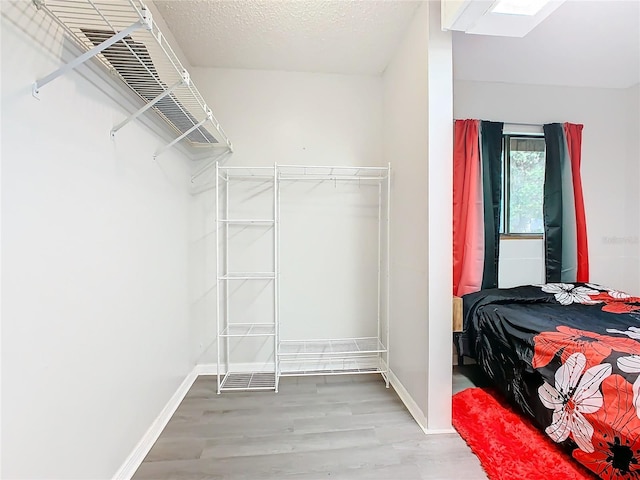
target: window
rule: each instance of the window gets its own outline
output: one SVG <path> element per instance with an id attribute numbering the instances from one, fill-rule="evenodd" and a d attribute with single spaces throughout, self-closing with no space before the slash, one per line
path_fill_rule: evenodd
<path id="1" fill-rule="evenodd" d="M 501 216 L 501 234 L 506 235 L 528 235 L 540 236 L 544 233 L 543 216 L 543 191 L 545 160 L 545 143 L 543 135 L 527 135 L 503 134 L 502 174 L 503 182 L 503 190 Z"/>

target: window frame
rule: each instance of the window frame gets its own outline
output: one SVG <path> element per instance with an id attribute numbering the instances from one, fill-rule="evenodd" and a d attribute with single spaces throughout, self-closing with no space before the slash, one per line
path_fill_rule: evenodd
<path id="1" fill-rule="evenodd" d="M 500 240 L 544 239 L 544 233 L 520 233 L 507 231 L 509 217 L 510 199 L 510 170 L 511 138 L 525 138 L 544 139 L 544 133 L 502 133 L 502 157 L 501 161 L 502 175 L 502 185 L 501 208 L 502 213 L 500 221 Z"/>

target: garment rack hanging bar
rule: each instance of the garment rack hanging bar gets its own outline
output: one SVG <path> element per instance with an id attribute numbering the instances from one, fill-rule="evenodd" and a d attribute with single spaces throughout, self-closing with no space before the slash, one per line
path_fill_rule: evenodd
<path id="1" fill-rule="evenodd" d="M 296 169 L 318 169 L 349 170 L 377 171 L 384 172 L 388 171 L 388 167 L 376 167 L 362 166 L 364 167 L 356 166 L 341 166 L 319 165 L 286 165 L 278 164 L 278 168 L 281 169 L 291 168 Z"/>
<path id="2" fill-rule="evenodd" d="M 251 171 L 256 170 L 273 172 L 273 168 L 275 168 L 271 166 L 267 167 L 260 167 L 252 166 L 254 167 L 240 166 L 219 166 L 220 171 L 221 170 L 246 170 Z"/>
<path id="3" fill-rule="evenodd" d="M 307 175 L 288 175 L 284 174 L 280 176 L 280 180 L 286 180 L 323 181 L 379 181 L 384 180 L 384 177 L 374 176 L 369 177 L 353 175 L 315 175 L 311 174 Z"/>
<path id="4" fill-rule="evenodd" d="M 239 180 L 245 180 L 260 181 L 263 183 L 268 183 L 273 181 L 273 175 L 267 174 L 256 174 L 252 175 L 229 175 L 231 176 L 220 175 L 221 179 L 226 181 Z"/>

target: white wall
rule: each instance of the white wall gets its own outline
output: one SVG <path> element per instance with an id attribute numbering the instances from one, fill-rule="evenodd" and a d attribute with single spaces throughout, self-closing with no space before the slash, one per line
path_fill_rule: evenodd
<path id="1" fill-rule="evenodd" d="M 225 130 L 233 141 L 235 151 L 228 165 L 271 166 L 279 164 L 330 165 L 382 165 L 382 82 L 381 77 L 230 69 L 194 69 L 193 77 L 204 97 L 216 105 L 216 116 L 224 121 Z M 285 182 L 281 184 L 280 307 L 282 339 L 375 335 L 377 299 L 377 207 L 377 189 L 363 185 L 327 182 Z M 194 232 L 199 257 L 204 258 L 195 278 L 193 327 L 199 334 L 193 341 L 199 352 L 199 363 L 216 362 L 215 327 L 215 198 L 211 190 L 198 195 L 194 218 L 199 219 Z M 231 243 L 231 268 L 270 270 L 273 263 L 272 230 L 260 227 L 236 231 Z M 271 286 L 247 283 L 233 286 L 232 320 L 270 321 L 263 313 L 273 310 Z M 230 216 L 264 218 L 272 217 L 272 194 L 268 183 L 251 182 L 232 186 Z M 250 363 L 256 360 L 252 345 L 234 349 L 233 362 Z M 204 185 L 212 180 L 213 170 L 197 180 Z M 257 359 L 260 363 L 268 358 L 266 347 Z"/>
<path id="2" fill-rule="evenodd" d="M 638 276 L 637 243 L 627 249 L 626 239 L 637 235 L 637 213 L 631 214 L 634 219 L 629 219 L 630 209 L 637 207 L 637 154 L 630 153 L 632 148 L 629 138 L 637 138 L 637 130 L 630 134 L 624 123 L 633 128 L 628 122 L 634 107 L 630 99 L 637 94 L 630 90 L 541 86 L 483 82 L 455 81 L 454 86 L 454 118 L 475 118 L 513 123 L 537 124 L 566 121 L 584 124 L 581 168 L 583 184 L 590 258 L 590 279 L 595 282 L 634 292 L 640 291 Z M 538 272 L 531 270 L 531 280 L 537 282 Z M 629 168 L 636 173 L 629 176 Z M 635 259 L 630 252 L 635 251 Z"/>
<path id="3" fill-rule="evenodd" d="M 424 4 L 417 11 L 398 49 L 383 75 L 384 89 L 384 128 L 385 134 L 384 151 L 386 160 L 391 162 L 392 174 L 391 215 L 391 267 L 390 316 L 393 321 L 391 340 L 390 368 L 420 409 L 423 417 L 419 422 L 426 428 L 428 364 L 428 329 L 429 325 L 428 308 L 428 243 L 429 239 L 428 220 L 428 127 L 429 95 L 428 86 L 428 51 L 429 17 L 428 7 Z"/>
<path id="4" fill-rule="evenodd" d="M 393 322 L 390 367 L 420 410 L 417 419 L 426 430 L 450 429 L 451 371 L 448 367 L 451 356 L 451 172 L 452 146 L 451 51 L 450 34 L 441 32 L 439 5 L 435 2 L 427 2 L 420 7 L 394 57 L 384 73 L 384 108 L 385 158 L 392 163 L 391 264 L 391 318 Z"/>
<path id="5" fill-rule="evenodd" d="M 209 69 L 195 68 L 192 75 L 204 97 L 216 106 L 216 116 L 224 121 L 225 130 L 234 143 L 233 165 L 307 164 L 314 165 L 381 165 L 382 157 L 381 78 L 374 76 L 366 76 L 228 69 Z"/>
<path id="6" fill-rule="evenodd" d="M 77 73 L 71 73 L 42 88 L 40 101 L 31 96 L 31 82 L 59 67 L 60 44 L 48 35 L 56 30 L 27 2 L 3 3 L 2 38 L 2 478 L 98 479 L 111 478 L 190 370 L 188 307 L 188 218 L 190 198 L 185 191 L 184 159 L 173 151 L 154 161 L 151 154 L 164 142 L 136 121 L 120 131 L 115 141 L 109 139 L 109 129 L 128 114 Z"/>
<path id="7" fill-rule="evenodd" d="M 429 97 L 429 124 L 428 137 L 429 141 L 428 202 L 429 230 L 429 336 L 427 427 L 429 431 L 437 432 L 451 428 L 451 399 L 452 371 L 448 367 L 452 352 L 451 330 L 452 306 L 451 300 L 453 275 L 452 233 L 453 149 L 453 95 L 452 42 L 451 33 L 442 31 L 441 22 L 440 2 L 428 2 L 429 14 L 429 49 L 428 53 Z"/>
<path id="8" fill-rule="evenodd" d="M 501 240 L 500 245 L 500 256 L 498 278 L 498 286 L 502 288 L 508 288 L 521 285 L 530 284 L 539 284 L 545 282 L 543 241 L 540 239 L 518 239 L 513 237 Z"/>

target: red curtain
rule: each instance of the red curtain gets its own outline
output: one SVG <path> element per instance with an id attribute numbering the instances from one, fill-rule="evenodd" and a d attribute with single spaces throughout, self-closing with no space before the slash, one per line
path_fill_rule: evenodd
<path id="1" fill-rule="evenodd" d="M 454 128 L 453 196 L 453 295 L 460 296 L 480 289 L 482 281 L 484 258 L 484 242 L 482 184 L 479 145 L 479 120 L 456 120 Z"/>
<path id="2" fill-rule="evenodd" d="M 581 160 L 581 151 L 582 133 L 583 125 L 579 124 L 563 123 L 564 131 L 567 144 L 568 153 L 570 158 L 575 208 L 576 221 L 577 261 L 577 268 L 576 281 L 581 282 L 589 282 L 589 269 L 588 250 L 586 226 L 586 221 L 580 172 Z"/>

